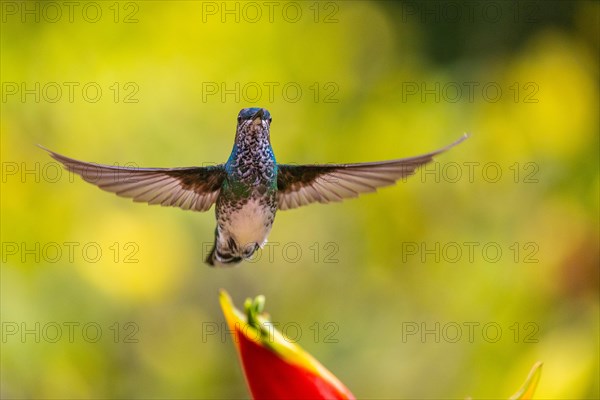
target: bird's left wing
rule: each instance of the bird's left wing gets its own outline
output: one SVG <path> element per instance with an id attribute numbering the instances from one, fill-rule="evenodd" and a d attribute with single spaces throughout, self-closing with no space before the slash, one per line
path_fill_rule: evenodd
<path id="1" fill-rule="evenodd" d="M 360 193 L 374 192 L 377 188 L 393 184 L 400 179 L 412 175 L 417 168 L 433 160 L 434 156 L 444 152 L 465 140 L 469 136 L 465 134 L 460 139 L 448 146 L 430 153 L 414 157 L 378 162 L 350 164 L 293 165 L 279 164 L 278 169 L 277 181 L 278 185 L 278 208 L 284 210 L 299 207 L 315 202 L 326 203 L 357 197 Z"/>
<path id="2" fill-rule="evenodd" d="M 124 197 L 132 198 L 135 202 L 146 202 L 150 204 L 159 204 L 163 206 L 175 206 L 186 210 L 203 211 L 209 210 L 217 197 L 226 174 L 223 165 L 204 167 L 174 168 L 142 168 L 113 166 L 84 162 L 61 155 L 39 146 L 50 153 L 51 157 L 63 164 L 66 169 L 81 176 L 84 180 L 97 186 L 102 189 Z"/>

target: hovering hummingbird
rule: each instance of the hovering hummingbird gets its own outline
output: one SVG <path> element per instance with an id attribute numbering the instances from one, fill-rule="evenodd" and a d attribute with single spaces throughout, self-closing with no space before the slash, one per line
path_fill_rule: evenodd
<path id="1" fill-rule="evenodd" d="M 85 180 L 104 190 L 141 202 L 179 207 L 185 210 L 206 211 L 215 203 L 217 225 L 213 247 L 205 262 L 211 266 L 232 266 L 252 256 L 258 248 L 263 246 L 271 229 L 277 210 L 287 210 L 315 202 L 326 203 L 354 197 L 366 192 L 374 192 L 377 188 L 394 184 L 399 179 L 413 174 L 417 168 L 431 162 L 433 157 L 460 143 L 467 138 L 466 134 L 451 145 L 430 153 L 414 157 L 377 162 L 346 164 L 290 165 L 277 163 L 270 142 L 271 114 L 264 108 L 245 108 L 238 113 L 236 135 L 232 151 L 227 162 L 216 166 L 173 168 L 143 168 L 111 166 L 85 162 L 69 158 L 44 148 L 68 170 L 79 175 Z"/>

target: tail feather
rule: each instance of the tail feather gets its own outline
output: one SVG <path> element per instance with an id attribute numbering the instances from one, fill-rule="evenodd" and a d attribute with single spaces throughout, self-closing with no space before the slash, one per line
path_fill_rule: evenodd
<path id="1" fill-rule="evenodd" d="M 213 267 L 215 266 L 214 262 L 214 258 L 216 249 L 217 239 L 218 233 L 218 229 L 215 229 L 215 236 L 212 248 L 205 260 L 205 263 L 210 266 Z"/>
<path id="2" fill-rule="evenodd" d="M 211 251 L 205 260 L 205 263 L 212 267 L 232 267 L 237 265 L 242 261 L 242 257 L 236 256 L 230 253 L 223 253 L 217 249 L 216 239 Z"/>
<path id="3" fill-rule="evenodd" d="M 212 267 L 214 267 L 215 266 L 214 259 L 216 247 L 217 246 L 213 245 L 212 249 L 208 256 L 206 257 L 205 262 L 208 265 Z"/>
<path id="4" fill-rule="evenodd" d="M 215 229 L 215 239 L 211 250 L 205 260 L 205 263 L 212 267 L 232 267 L 238 264 L 242 261 L 251 257 L 260 247 L 256 242 L 243 247 L 238 244 L 233 237 L 226 237 L 227 240 L 222 240 L 223 238 L 220 234 L 218 229 Z"/>

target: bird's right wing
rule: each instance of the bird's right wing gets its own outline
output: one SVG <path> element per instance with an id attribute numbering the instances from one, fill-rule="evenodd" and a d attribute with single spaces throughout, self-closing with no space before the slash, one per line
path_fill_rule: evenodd
<path id="1" fill-rule="evenodd" d="M 175 206 L 186 210 L 203 211 L 209 210 L 219 194 L 222 183 L 226 175 L 223 165 L 204 167 L 174 168 L 144 168 L 111 166 L 85 162 L 70 158 L 41 147 L 47 151 L 69 171 L 79 175 L 86 181 L 93 184 L 106 191 L 111 192 L 123 197 L 131 198 L 137 202 L 146 202 L 150 204 L 159 204 L 163 206 Z"/>

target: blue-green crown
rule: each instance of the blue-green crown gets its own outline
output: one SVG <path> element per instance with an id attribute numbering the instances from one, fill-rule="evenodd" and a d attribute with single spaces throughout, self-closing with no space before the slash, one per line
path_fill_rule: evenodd
<path id="1" fill-rule="evenodd" d="M 271 117 L 269 111 L 263 108 L 255 107 L 251 108 L 245 108 L 240 111 L 238 115 L 238 120 L 246 120 L 253 119 L 257 113 L 262 110 L 262 118 L 263 120 L 267 120 L 271 119 Z"/>

